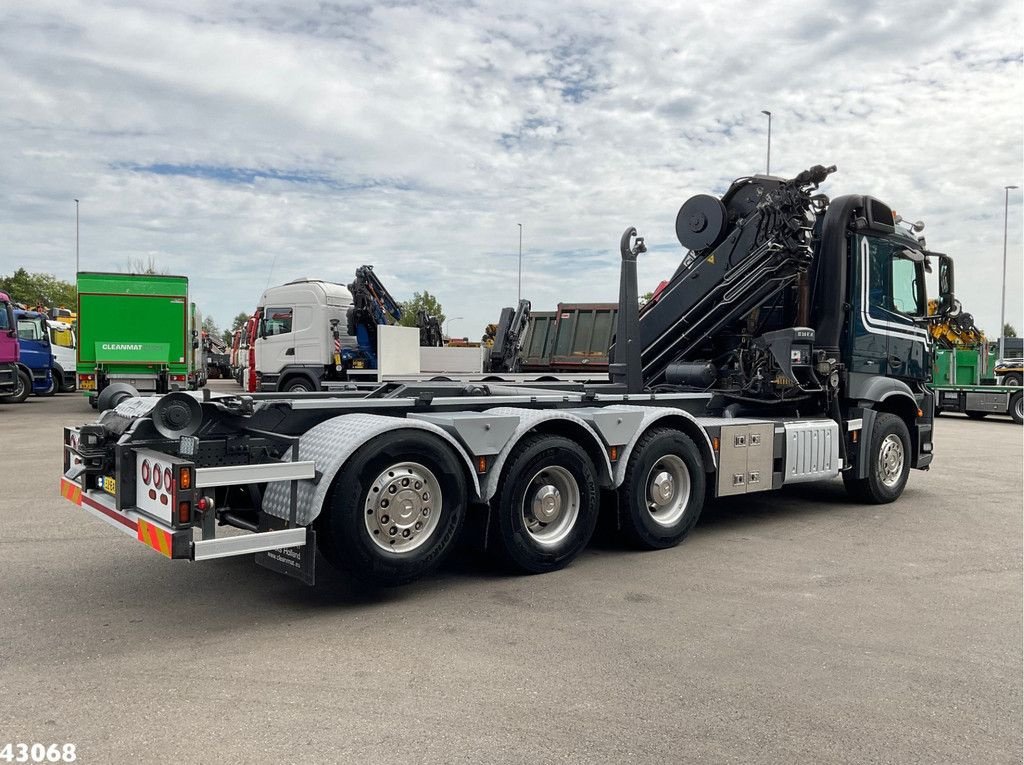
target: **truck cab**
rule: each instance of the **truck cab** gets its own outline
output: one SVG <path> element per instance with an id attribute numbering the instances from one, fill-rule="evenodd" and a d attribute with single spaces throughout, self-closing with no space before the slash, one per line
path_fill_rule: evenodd
<path id="1" fill-rule="evenodd" d="M 5 292 L 0 292 L 0 396 L 5 397 L 12 396 L 18 392 L 21 385 L 19 378 L 19 370 L 18 363 L 20 355 L 13 309 L 9 296 Z"/>
<path id="2" fill-rule="evenodd" d="M 320 390 L 323 380 L 344 380 L 344 369 L 336 353 L 340 355 L 340 348 L 355 345 L 355 339 L 346 333 L 347 315 L 353 301 L 349 289 L 344 285 L 316 280 L 300 279 L 265 291 L 259 303 L 262 314 L 258 322 L 254 346 L 258 390 L 298 392 Z"/>
<path id="3" fill-rule="evenodd" d="M 76 365 L 77 333 L 72 325 L 63 321 L 50 319 L 46 322 L 52 351 L 54 359 L 53 372 L 59 392 L 73 392 L 76 388 Z"/>
<path id="4" fill-rule="evenodd" d="M 46 315 L 38 312 L 15 309 L 14 314 L 20 351 L 20 369 L 29 375 L 31 391 L 34 395 L 47 396 L 52 395 L 56 390 L 56 383 L 52 372 L 53 356 L 46 321 Z"/>

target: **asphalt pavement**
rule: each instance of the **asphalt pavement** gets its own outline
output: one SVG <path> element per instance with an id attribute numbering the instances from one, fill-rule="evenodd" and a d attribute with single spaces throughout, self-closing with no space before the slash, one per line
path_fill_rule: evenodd
<path id="1" fill-rule="evenodd" d="M 939 418 L 936 428 L 936 458 L 930 472 L 914 472 L 900 502 L 880 507 L 851 504 L 838 482 L 713 504 L 683 546 L 640 554 L 604 538 L 566 570 L 532 578 L 502 575 L 472 555 L 458 554 L 430 579 L 397 590 L 369 591 L 321 565 L 313 588 L 255 566 L 250 557 L 197 563 L 171 562 L 60 498 L 61 426 L 91 420 L 95 414 L 78 394 L 0 406 L 0 743 L 74 743 L 79 763 L 180 762 L 356 763 L 415 762 L 1018 763 L 1022 761 L 1022 429 L 1006 419 Z"/>

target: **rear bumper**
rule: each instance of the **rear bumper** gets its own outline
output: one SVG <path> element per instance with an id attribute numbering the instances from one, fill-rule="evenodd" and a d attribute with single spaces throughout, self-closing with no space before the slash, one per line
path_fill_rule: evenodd
<path id="1" fill-rule="evenodd" d="M 174 530 L 134 509 L 118 510 L 113 496 L 99 490 L 85 490 L 79 483 L 63 476 L 60 482 L 61 497 L 168 558 L 175 559 L 200 560 L 236 556 L 306 546 L 309 533 L 305 527 L 260 532 L 203 540 L 195 540 L 192 528 Z"/>

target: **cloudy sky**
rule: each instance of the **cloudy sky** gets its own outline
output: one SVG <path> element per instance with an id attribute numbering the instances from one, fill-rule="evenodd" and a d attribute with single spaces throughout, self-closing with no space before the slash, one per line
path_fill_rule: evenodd
<path id="1" fill-rule="evenodd" d="M 372 264 L 398 299 L 424 288 L 439 295 L 457 335 L 475 336 L 516 298 L 518 223 L 523 223 L 523 293 L 539 311 L 561 302 L 616 299 L 619 238 L 625 226 L 636 225 L 652 247 L 639 268 L 643 291 L 670 275 L 682 254 L 673 232 L 676 210 L 692 193 L 721 193 L 732 178 L 764 170 L 767 108 L 773 112 L 772 170 L 791 175 L 814 163 L 839 165 L 825 192 L 874 194 L 909 219 L 924 219 L 929 246 L 959 258 L 958 294 L 991 335 L 998 327 L 1004 184 L 1022 184 L 1022 19 L 1018 0 L 961 2 L 678 3 L 566 2 L 293 2 L 4 0 L 0 13 L 0 274 L 20 266 L 74 277 L 74 197 L 80 198 L 82 269 L 123 270 L 130 258 L 153 258 L 161 269 L 190 276 L 195 300 L 223 326 L 239 311 L 252 310 L 265 286 L 304 276 L 349 282 L 357 265 Z M 1021 191 L 1010 195 L 1008 318 L 1022 330 Z"/>

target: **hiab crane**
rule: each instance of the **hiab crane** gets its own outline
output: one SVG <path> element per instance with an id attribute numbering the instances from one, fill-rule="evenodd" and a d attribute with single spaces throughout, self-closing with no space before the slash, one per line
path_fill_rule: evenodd
<path id="1" fill-rule="evenodd" d="M 94 424 L 66 428 L 62 493 L 71 501 L 172 558 L 198 560 L 253 552 L 263 566 L 312 582 L 317 548 L 333 564 L 375 584 L 402 584 L 428 573 L 452 548 L 468 516 L 488 552 L 521 571 L 539 573 L 564 567 L 586 546 L 605 497 L 625 539 L 645 549 L 678 545 L 696 523 L 706 498 L 770 491 L 796 483 L 843 478 L 853 497 L 872 503 L 892 502 L 902 494 L 911 468 L 927 469 L 933 458 L 928 321 L 925 272 L 938 262 L 940 318 L 954 306 L 952 261 L 897 224 L 889 206 L 867 195 L 827 198 L 816 190 L 832 170 L 817 166 L 791 179 L 758 176 L 737 180 L 722 199 L 700 196 L 684 204 L 676 223 L 680 241 L 688 253 L 657 301 L 638 312 L 635 263 L 646 247 L 632 226 L 622 235 L 618 324 L 609 382 L 511 384 L 397 381 L 324 393 L 205 396 L 183 393 L 125 400 Z M 218 537 L 218 523 L 251 532 Z"/>
<path id="2" fill-rule="evenodd" d="M 508 307 L 503 308 L 497 325 L 494 325 L 493 335 L 485 334 L 484 341 L 491 340 L 485 366 L 485 371 L 495 373 L 517 373 L 521 371 L 522 365 L 521 353 L 530 315 L 531 303 L 527 300 L 520 300 L 515 309 Z"/>

